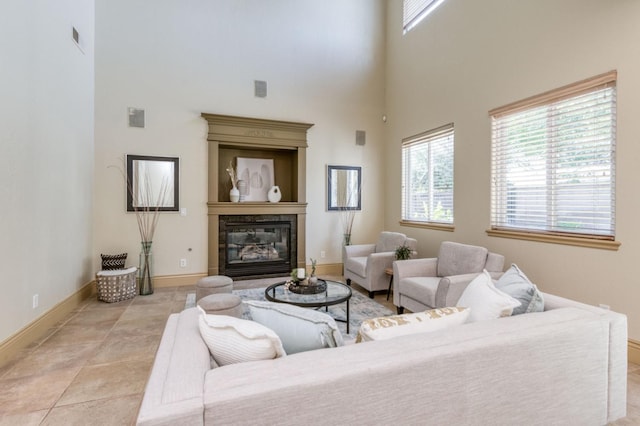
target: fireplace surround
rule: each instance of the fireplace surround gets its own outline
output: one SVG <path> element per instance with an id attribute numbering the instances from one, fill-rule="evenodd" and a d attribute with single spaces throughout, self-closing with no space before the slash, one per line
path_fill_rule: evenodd
<path id="1" fill-rule="evenodd" d="M 292 268 L 305 268 L 306 250 L 306 165 L 307 131 L 314 124 L 270 120 L 202 113 L 208 124 L 208 275 L 224 274 L 239 279 L 286 275 Z M 275 185 L 280 186 L 281 202 L 231 202 L 229 195 L 231 183 L 225 168 L 238 157 L 274 159 Z M 221 231 L 221 218 L 240 231 L 232 239 Z M 245 256 L 247 263 L 235 259 L 229 264 L 230 256 L 237 256 L 236 250 L 238 245 L 246 246 Z M 287 259 L 280 259 L 284 241 L 289 238 L 289 252 Z M 266 241 L 251 246 L 251 234 L 255 232 L 255 238 L 264 237 Z M 249 230 L 247 218 L 262 225 Z M 281 225 L 272 222 L 284 222 L 281 217 L 289 217 L 291 225 Z M 233 245 L 231 253 L 226 247 L 229 243 Z"/>

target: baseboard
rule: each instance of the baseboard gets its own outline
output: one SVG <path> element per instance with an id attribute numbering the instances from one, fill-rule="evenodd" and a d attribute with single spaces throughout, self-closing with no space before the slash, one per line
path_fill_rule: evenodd
<path id="1" fill-rule="evenodd" d="M 74 293 L 56 305 L 29 324 L 7 339 L 0 344 L 0 366 L 2 366 L 14 357 L 21 351 L 32 343 L 42 337 L 47 331 L 64 318 L 85 300 L 95 294 L 95 281 L 86 284 Z"/>
<path id="2" fill-rule="evenodd" d="M 159 288 L 172 287 L 191 286 L 195 286 L 196 282 L 201 278 L 202 278 L 208 275 L 205 273 L 200 273 L 196 274 L 179 275 L 161 276 L 157 276 L 153 277 L 153 286 Z"/>
<path id="3" fill-rule="evenodd" d="M 343 266 L 341 262 L 336 264 L 318 264 L 316 268 L 316 275 L 320 276 L 325 275 L 343 275 Z M 306 269 L 310 274 L 311 269 L 309 264 Z"/>
<path id="4" fill-rule="evenodd" d="M 628 361 L 640 365 L 640 342 L 630 339 L 628 341 Z"/>

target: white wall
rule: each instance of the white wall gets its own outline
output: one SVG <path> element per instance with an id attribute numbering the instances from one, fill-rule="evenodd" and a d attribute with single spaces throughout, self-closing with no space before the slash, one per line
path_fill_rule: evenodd
<path id="1" fill-rule="evenodd" d="M 637 139 L 640 132 L 640 57 L 640 2 L 628 0 L 605 2 L 598 0 L 491 0 L 480 2 L 472 0 L 448 0 L 414 30 L 402 36 L 401 2 L 388 2 L 387 114 L 389 118 L 386 156 L 392 165 L 386 169 L 385 226 L 403 230 L 418 239 L 421 256 L 434 256 L 442 240 L 451 240 L 482 245 L 507 256 L 507 263 L 516 262 L 543 290 L 592 304 L 602 303 L 628 315 L 630 339 L 640 340 L 640 289 L 637 266 L 640 255 L 640 229 L 637 225 L 640 209 L 638 162 L 640 149 Z M 490 109 L 614 69 L 618 71 L 617 189 L 616 239 L 622 243 L 619 251 L 611 251 L 488 237 L 490 201 Z M 455 122 L 455 233 L 399 227 L 400 211 L 400 142 L 403 138 L 451 122 Z"/>
<path id="2" fill-rule="evenodd" d="M 92 280 L 92 212 L 94 68 L 93 42 L 94 22 L 93 1 L 63 0 L 52 2 L 29 0 L 11 0 L 3 2 L 0 18 L 0 186 L 0 294 L 0 342 L 10 336 Z M 84 53 L 72 41 L 72 25 L 79 30 Z M 32 309 L 32 296 L 39 294 L 39 307 Z"/>
<path id="3" fill-rule="evenodd" d="M 341 262 L 341 233 L 338 213 L 326 211 L 326 164 L 363 166 L 363 213 L 357 214 L 353 237 L 356 242 L 372 241 L 383 225 L 383 154 L 384 52 L 385 2 L 381 0 L 320 1 L 304 0 L 213 0 L 133 2 L 126 0 L 98 0 L 96 6 L 96 81 L 95 260 L 102 253 L 129 252 L 128 264 L 137 264 L 140 240 L 134 215 L 125 213 L 125 186 L 117 167 L 123 168 L 125 154 L 180 156 L 180 205 L 187 208 L 187 217 L 172 213 L 161 215 L 153 246 L 156 275 L 203 273 L 207 270 L 207 161 L 206 122 L 200 118 L 200 112 L 315 123 L 308 133 L 307 190 L 307 257 L 319 258 L 321 249 L 327 252 L 326 258 L 317 260 L 319 264 Z M 129 128 L 127 124 L 127 106 L 146 109 L 146 129 Z M 253 80 L 267 80 L 269 95 L 265 99 L 253 97 Z M 356 129 L 368 132 L 365 147 L 355 145 Z M 188 268 L 179 268 L 179 258 L 188 258 Z"/>

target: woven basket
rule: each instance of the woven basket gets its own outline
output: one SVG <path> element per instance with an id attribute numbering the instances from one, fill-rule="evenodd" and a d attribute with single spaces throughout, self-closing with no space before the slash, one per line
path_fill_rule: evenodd
<path id="1" fill-rule="evenodd" d="M 135 297 L 137 293 L 136 267 L 132 267 L 124 270 L 117 270 L 101 271 L 96 274 L 97 299 L 109 303 L 117 302 Z"/>

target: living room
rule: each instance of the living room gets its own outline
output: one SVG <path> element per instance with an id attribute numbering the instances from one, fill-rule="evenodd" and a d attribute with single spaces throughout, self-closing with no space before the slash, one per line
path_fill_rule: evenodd
<path id="1" fill-rule="evenodd" d="M 594 0 L 465 2 L 448 0 L 416 28 L 402 35 L 402 1 L 360 0 L 319 2 L 263 1 L 133 2 L 100 0 L 93 2 L 68 1 L 53 5 L 11 1 L 0 19 L 7 43 L 2 48 L 2 166 L 4 210 L 2 216 L 3 295 L 0 306 L 0 363 L 28 342 L 22 337 L 50 327 L 51 313 L 68 312 L 87 292 L 99 267 L 100 253 L 128 252 L 134 265 L 141 245 L 135 217 L 125 209 L 125 185 L 120 171 L 126 154 L 180 157 L 180 204 L 187 214 L 162 213 L 154 242 L 155 275 L 166 285 L 192 282 L 207 272 L 207 150 L 205 113 L 314 123 L 308 134 L 307 183 L 306 257 L 318 258 L 318 271 L 332 272 L 341 267 L 342 231 L 338 213 L 326 210 L 326 165 L 362 166 L 362 211 L 356 214 L 352 238 L 355 243 L 374 242 L 381 229 L 400 231 L 417 239 L 420 258 L 434 256 L 443 240 L 481 245 L 519 265 L 542 290 L 593 305 L 605 305 L 628 316 L 630 359 L 639 362 L 640 334 L 634 266 L 640 250 L 635 222 L 640 206 L 630 189 L 638 182 L 635 162 L 640 153 L 633 143 L 638 125 L 640 72 L 638 49 L 640 5 L 633 1 L 604 2 Z M 489 236 L 491 171 L 491 109 L 612 70 L 617 70 L 616 240 L 622 244 L 616 251 Z M 455 229 L 451 231 L 401 226 L 401 139 L 453 122 L 455 126 Z M 145 128 L 129 128 L 127 112 L 130 107 L 145 109 Z M 254 97 L 254 80 L 267 81 L 267 97 Z M 355 130 L 366 130 L 366 144 L 356 145 Z M 72 38 L 72 26 L 80 34 L 77 46 Z"/>

